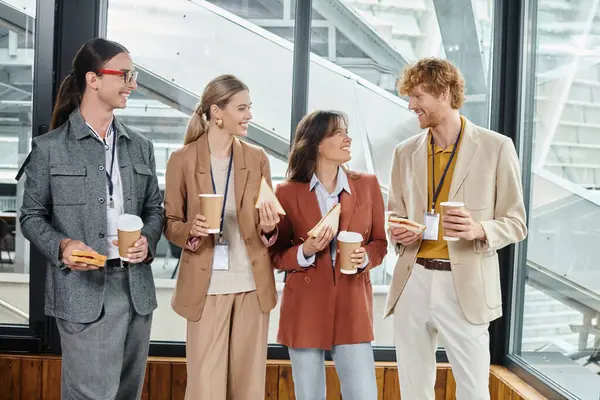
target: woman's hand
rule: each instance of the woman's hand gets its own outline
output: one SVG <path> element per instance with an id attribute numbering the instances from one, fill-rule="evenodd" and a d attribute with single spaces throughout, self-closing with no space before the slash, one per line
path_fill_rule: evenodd
<path id="1" fill-rule="evenodd" d="M 334 237 L 335 235 L 333 231 L 332 227 L 328 226 L 326 228 L 322 229 L 316 238 L 310 237 L 304 242 L 303 247 L 303 253 L 306 259 L 326 248 Z"/>
<path id="2" fill-rule="evenodd" d="M 205 237 L 209 235 L 208 229 L 210 225 L 204 221 L 206 221 L 206 217 L 200 214 L 197 214 L 193 222 L 191 230 L 189 234 L 191 238 L 198 237 L 198 238 Z"/>
<path id="3" fill-rule="evenodd" d="M 259 211 L 261 229 L 264 234 L 268 234 L 272 232 L 277 226 L 281 219 L 275 209 L 273 202 L 266 201 L 261 204 Z"/>

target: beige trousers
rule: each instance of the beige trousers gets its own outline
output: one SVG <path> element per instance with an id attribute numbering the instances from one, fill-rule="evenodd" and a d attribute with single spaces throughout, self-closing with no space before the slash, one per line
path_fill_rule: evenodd
<path id="1" fill-rule="evenodd" d="M 207 295 L 200 321 L 194 322 L 188 320 L 186 349 L 187 357 L 187 377 L 186 400 L 248 400 L 265 399 L 265 380 L 269 317 L 269 313 L 265 313 L 260 309 L 257 291 L 243 293 L 220 295 Z"/>

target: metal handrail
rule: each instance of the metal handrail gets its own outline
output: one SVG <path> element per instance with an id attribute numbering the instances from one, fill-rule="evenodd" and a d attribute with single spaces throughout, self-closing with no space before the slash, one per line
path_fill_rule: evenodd
<path id="1" fill-rule="evenodd" d="M 28 324 L 29 320 L 29 314 L 28 314 L 15 306 L 1 299 L 0 300 L 0 307 L 4 308 L 12 312 L 13 313 L 18 315 L 23 318 L 27 321 Z"/>

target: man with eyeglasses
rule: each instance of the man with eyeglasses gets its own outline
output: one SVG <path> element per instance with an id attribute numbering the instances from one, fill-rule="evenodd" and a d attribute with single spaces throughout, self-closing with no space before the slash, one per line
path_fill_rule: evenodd
<path id="1" fill-rule="evenodd" d="M 164 212 L 155 169 L 154 151 L 151 141 L 128 128 L 112 111 L 126 107 L 128 97 L 137 86 L 133 63 L 126 49 L 117 43 L 101 39 L 92 39 L 80 49 L 73 62 L 73 72 L 64 79 L 57 97 L 51 123 L 51 131 L 33 139 L 30 156 L 22 168 L 26 178 L 20 221 L 23 234 L 47 258 L 45 313 L 55 318 L 60 334 L 62 353 L 62 399 L 108 399 L 127 400 L 140 398 L 149 346 L 152 314 L 157 304 L 151 265 L 162 233 Z M 122 256 L 117 245 L 117 227 L 122 214 L 132 214 L 142 219 L 141 237 Z M 95 260 L 77 257 L 76 251 L 90 252 Z"/>

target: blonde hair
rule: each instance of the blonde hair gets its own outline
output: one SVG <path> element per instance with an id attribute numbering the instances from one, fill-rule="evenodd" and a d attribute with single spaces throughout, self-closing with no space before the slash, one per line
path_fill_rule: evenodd
<path id="1" fill-rule="evenodd" d="M 184 145 L 194 142 L 207 132 L 208 128 L 208 122 L 211 118 L 210 109 L 213 104 L 220 108 L 224 108 L 228 103 L 232 96 L 244 90 L 249 90 L 243 82 L 233 75 L 228 74 L 219 76 L 210 81 L 205 88 L 200 102 L 196 107 L 188 122 L 184 141 Z"/>
<path id="2" fill-rule="evenodd" d="M 409 66 L 404 70 L 401 78 L 398 82 L 398 90 L 401 96 L 409 96 L 416 86 L 422 85 L 424 91 L 437 97 L 449 89 L 449 93 L 451 102 L 451 107 L 456 110 L 460 109 L 464 102 L 464 79 L 458 69 L 450 62 L 446 60 L 431 57 L 422 59 Z"/>

